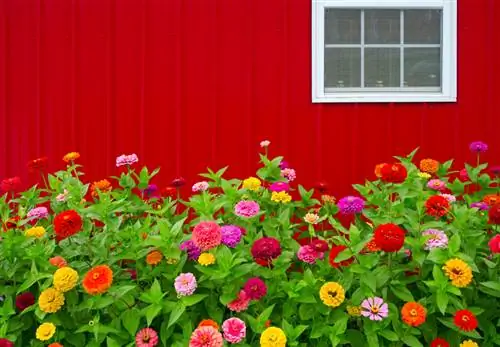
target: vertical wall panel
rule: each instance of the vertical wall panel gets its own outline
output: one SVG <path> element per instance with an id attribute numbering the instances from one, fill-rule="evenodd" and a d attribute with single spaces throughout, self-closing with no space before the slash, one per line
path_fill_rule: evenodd
<path id="1" fill-rule="evenodd" d="M 458 162 L 474 160 L 467 150 L 469 141 L 480 139 L 489 143 L 491 149 L 486 158 L 493 164 L 499 164 L 500 137 L 496 136 L 500 70 L 495 58 L 500 54 L 500 6 L 496 0 L 460 0 L 458 26 L 459 102 L 447 104 L 311 104 L 311 0 L 209 0 L 0 0 L 0 178 L 18 175 L 28 184 L 36 182 L 25 170 L 26 161 L 47 154 L 52 170 L 62 166 L 61 157 L 66 151 L 81 151 L 87 179 L 91 180 L 115 173 L 114 158 L 121 153 L 137 153 L 144 164 L 163 167 L 157 183 L 165 184 L 180 174 L 191 182 L 208 166 L 215 168 L 231 164 L 230 174 L 240 177 L 250 175 L 257 165 L 260 140 L 270 139 L 272 154 L 283 154 L 297 170 L 301 184 L 311 185 L 320 180 L 328 182 L 336 196 L 350 192 L 350 184 L 372 177 L 375 163 L 392 160 L 392 155 L 403 155 L 420 145 L 419 158 L 430 157 L 443 160 L 455 155 Z"/>

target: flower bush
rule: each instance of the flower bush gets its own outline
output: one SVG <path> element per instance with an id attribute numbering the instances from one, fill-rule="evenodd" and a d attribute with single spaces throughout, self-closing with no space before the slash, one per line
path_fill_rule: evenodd
<path id="1" fill-rule="evenodd" d="M 324 193 L 327 186 L 321 185 L 320 195 L 295 183 L 301 176 L 280 157 L 268 158 L 269 141 L 262 141 L 261 167 L 254 176 L 241 180 L 224 178 L 226 168 L 200 175 L 205 179 L 192 185 L 190 198 L 183 200 L 186 181 L 178 177 L 165 190 L 149 183 L 159 170 L 139 169 L 136 154 L 118 156 L 116 163 L 119 176 L 86 183 L 75 151 L 63 156 L 66 168 L 53 174 L 44 173 L 46 158 L 35 159 L 27 167 L 42 174 L 44 184 L 19 193 L 19 177 L 1 181 L 0 216 L 3 230 L 0 243 L 0 346 L 132 346 L 215 347 L 235 344 L 241 346 L 433 346 L 500 346 L 499 264 L 500 260 L 500 202 L 499 169 L 482 164 L 479 156 L 489 148 L 479 141 L 470 145 L 478 164 L 452 172 L 451 161 L 440 163 L 430 158 L 414 164 L 414 152 L 394 163 L 376 165 L 375 179 L 354 187 L 358 193 L 338 199 Z M 350 223 L 340 223 L 348 216 Z"/>

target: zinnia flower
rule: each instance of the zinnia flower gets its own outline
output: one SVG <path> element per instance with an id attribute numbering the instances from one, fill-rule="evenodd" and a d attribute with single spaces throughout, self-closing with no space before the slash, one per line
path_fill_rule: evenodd
<path id="1" fill-rule="evenodd" d="M 47 208 L 42 206 L 43 207 L 37 207 L 32 209 L 27 213 L 27 217 L 31 219 L 40 219 L 47 218 L 49 214 Z"/>
<path id="2" fill-rule="evenodd" d="M 259 190 L 261 186 L 261 182 L 258 178 L 254 177 L 249 177 L 243 181 L 242 186 L 245 189 L 253 191 L 257 191 Z"/>
<path id="3" fill-rule="evenodd" d="M 484 202 L 490 206 L 496 205 L 496 204 L 500 203 L 500 195 L 498 194 L 487 194 L 489 195 L 485 195 L 482 200 Z"/>
<path id="4" fill-rule="evenodd" d="M 361 307 L 359 306 L 354 306 L 348 305 L 346 308 L 347 312 L 350 316 L 357 317 L 361 316 Z"/>
<path id="5" fill-rule="evenodd" d="M 490 249 L 491 252 L 495 254 L 500 253 L 500 235 L 496 234 L 493 238 L 492 237 L 488 243 L 488 245 Z"/>
<path id="6" fill-rule="evenodd" d="M 345 291 L 343 287 L 339 283 L 335 282 L 328 282 L 323 284 L 319 292 L 320 298 L 323 303 L 328 306 L 333 308 L 340 306 L 344 302 L 345 298 Z"/>
<path id="7" fill-rule="evenodd" d="M 269 188 L 270 191 L 275 192 L 287 192 L 290 190 L 290 186 L 288 183 L 284 182 L 275 182 L 274 184 L 273 182 Z"/>
<path id="8" fill-rule="evenodd" d="M 181 273 L 180 275 L 176 277 L 174 284 L 175 289 L 179 297 L 180 296 L 188 296 L 192 295 L 195 291 L 197 287 L 197 282 L 195 276 L 191 273 Z"/>
<path id="9" fill-rule="evenodd" d="M 186 251 L 187 255 L 188 255 L 188 259 L 193 260 L 197 260 L 202 251 L 201 250 L 198 246 L 196 246 L 192 240 L 189 240 L 182 242 L 180 246 L 180 250 L 185 251 Z"/>
<path id="10" fill-rule="evenodd" d="M 285 178 L 290 182 L 294 181 L 296 178 L 296 171 L 293 169 L 289 168 L 285 168 L 281 170 L 281 176 Z"/>
<path id="11" fill-rule="evenodd" d="M 321 196 L 321 200 L 326 204 L 335 204 L 335 197 L 334 197 L 330 195 L 325 194 Z"/>
<path id="12" fill-rule="evenodd" d="M 54 335 L 56 330 L 56 326 L 52 323 L 43 323 L 37 328 L 36 333 L 36 338 L 41 341 L 46 341 L 50 339 Z"/>
<path id="13" fill-rule="evenodd" d="M 420 165 L 419 166 L 421 171 L 431 174 L 433 174 L 437 172 L 439 168 L 439 162 L 433 159 L 424 159 L 420 161 Z"/>
<path id="14" fill-rule="evenodd" d="M 50 344 L 46 347 L 64 347 L 63 345 L 57 342 L 55 342 Z M 1 343 L 0 346 L 1 347 Z"/>
<path id="15" fill-rule="evenodd" d="M 361 213 L 365 206 L 365 201 L 361 198 L 353 196 L 348 196 L 343 198 L 338 201 L 337 205 L 339 209 L 342 214 L 347 215 L 357 214 Z"/>
<path id="16" fill-rule="evenodd" d="M 195 192 L 201 192 L 206 191 L 209 187 L 209 183 L 205 181 L 195 183 L 192 187 L 192 191 Z"/>
<path id="17" fill-rule="evenodd" d="M 327 242 L 323 240 L 319 239 L 314 239 L 309 243 L 309 247 L 310 246 L 318 252 L 326 252 L 329 250 L 329 246 Z"/>
<path id="18" fill-rule="evenodd" d="M 436 248 L 446 248 L 448 244 L 448 238 L 446 234 L 442 231 L 437 229 L 426 229 L 422 234 L 423 236 L 428 238 L 427 239 L 424 248 L 426 250 L 430 250 Z"/>
<path id="19" fill-rule="evenodd" d="M 418 171 L 417 176 L 424 179 L 428 179 L 432 177 L 431 175 L 425 172 L 419 172 Z"/>
<path id="20" fill-rule="evenodd" d="M 60 256 L 57 256 L 50 258 L 49 261 L 50 264 L 59 268 L 66 266 L 67 264 L 66 260 L 62 257 Z"/>
<path id="21" fill-rule="evenodd" d="M 222 235 L 220 226 L 216 223 L 212 221 L 204 221 L 197 224 L 194 228 L 192 234 L 192 240 L 196 246 L 198 246 L 202 251 L 206 251 L 213 248 L 217 247 L 221 242 Z"/>
<path id="22" fill-rule="evenodd" d="M 116 167 L 119 167 L 127 165 L 128 166 L 138 162 L 138 158 L 136 154 L 133 154 L 127 155 L 124 154 L 119 156 L 116 159 Z"/>
<path id="23" fill-rule="evenodd" d="M 273 191 L 271 197 L 272 202 L 287 204 L 285 203 L 289 203 L 292 199 L 291 195 L 289 195 L 286 191 L 282 191 L 278 192 Z"/>
<path id="24" fill-rule="evenodd" d="M 456 197 L 454 195 L 450 194 L 441 193 L 438 195 L 442 196 L 448 200 L 448 202 L 452 203 L 456 202 Z"/>
<path id="25" fill-rule="evenodd" d="M 391 223 L 379 225 L 374 232 L 374 240 L 377 245 L 382 251 L 387 252 L 397 252 L 403 247 L 405 238 L 405 233 L 403 229 L 396 225 Z"/>
<path id="26" fill-rule="evenodd" d="M 57 241 L 63 240 L 77 233 L 81 230 L 83 223 L 82 219 L 76 211 L 72 210 L 68 210 L 58 214 L 54 219 L 53 223 Z"/>
<path id="27" fill-rule="evenodd" d="M 203 326 L 194 330 L 191 336 L 189 343 L 189 347 L 223 347 L 223 341 L 222 334 L 212 327 L 210 326 Z"/>
<path id="28" fill-rule="evenodd" d="M 309 224 L 317 224 L 320 218 L 318 214 L 312 213 L 307 213 L 304 217 L 304 221 Z"/>
<path id="29" fill-rule="evenodd" d="M 86 292 L 91 295 L 103 294 L 111 287 L 113 280 L 113 272 L 108 265 L 98 265 L 89 270 L 83 279 L 82 284 Z"/>
<path id="30" fill-rule="evenodd" d="M 488 149 L 488 145 L 485 143 L 481 141 L 475 141 L 471 143 L 470 142 L 469 148 L 472 153 L 477 153 L 477 154 L 481 153 L 485 153 Z"/>
<path id="31" fill-rule="evenodd" d="M 488 223 L 491 224 L 496 224 L 496 225 L 500 224 L 500 204 L 496 204 L 492 206 L 491 206 L 489 210 L 488 211 L 488 216 L 489 218 Z"/>
<path id="32" fill-rule="evenodd" d="M 80 158 L 80 154 L 77 152 L 69 152 L 63 156 L 63 161 L 67 163 L 72 162 L 73 162 L 79 158 Z"/>
<path id="33" fill-rule="evenodd" d="M 267 293 L 267 287 L 264 281 L 261 279 L 257 277 L 253 277 L 253 278 L 248 279 L 243 288 L 248 298 L 252 300 L 259 300 L 263 298 Z"/>
<path id="34" fill-rule="evenodd" d="M 157 345 L 159 341 L 158 336 L 156 331 L 150 328 L 143 328 L 137 333 L 135 338 L 136 346 L 137 347 L 153 347 Z"/>
<path id="35" fill-rule="evenodd" d="M 258 214 L 260 210 L 260 206 L 257 202 L 253 201 L 242 200 L 236 204 L 234 211 L 237 216 L 248 218 L 252 217 Z"/>
<path id="36" fill-rule="evenodd" d="M 46 232 L 45 228 L 41 226 L 37 226 L 26 230 L 25 232 L 25 236 L 29 237 L 33 237 L 40 238 L 44 236 Z"/>
<path id="37" fill-rule="evenodd" d="M 481 211 L 485 211 L 489 209 L 489 205 L 487 203 L 483 202 L 475 202 L 470 205 L 471 208 L 476 208 Z"/>
<path id="38" fill-rule="evenodd" d="M 53 284 L 55 289 L 63 293 L 72 290 L 76 285 L 78 281 L 79 277 L 77 272 L 73 269 L 69 267 L 62 267 L 55 271 L 53 278 Z"/>
<path id="39" fill-rule="evenodd" d="M 14 347 L 14 343 L 9 340 L 5 338 L 0 338 L 0 347 Z"/>
<path id="40" fill-rule="evenodd" d="M 280 328 L 274 327 L 269 327 L 261 333 L 260 342 L 260 347 L 285 347 L 287 340 L 285 333 Z"/>
<path id="41" fill-rule="evenodd" d="M 386 164 L 381 167 L 380 172 L 381 176 L 381 180 L 386 182 L 393 183 L 400 183 L 404 182 L 407 176 L 407 171 L 404 165 L 400 163 L 393 164 Z"/>
<path id="42" fill-rule="evenodd" d="M 443 197 L 438 195 L 439 196 L 432 196 L 428 198 L 425 204 L 426 212 L 429 215 L 438 218 L 438 217 L 442 217 L 447 214 L 450 208 L 450 204 L 448 200 L 447 199 Z"/>
<path id="43" fill-rule="evenodd" d="M 31 306 L 35 304 L 35 299 L 34 295 L 30 292 L 26 292 L 21 294 L 20 294 L 16 297 L 15 304 L 18 310 L 21 312 Z"/>
<path id="44" fill-rule="evenodd" d="M 268 140 L 264 140 L 260 142 L 260 147 L 265 148 L 263 147 L 267 147 L 269 146 L 271 142 Z"/>
<path id="45" fill-rule="evenodd" d="M 246 336 L 246 327 L 245 322 L 238 318 L 234 317 L 230 318 L 223 322 L 222 326 L 223 336 L 226 341 L 232 343 L 238 343 L 242 341 Z"/>
<path id="46" fill-rule="evenodd" d="M 498 165 L 494 166 L 493 166 L 489 169 L 492 174 L 496 176 L 499 176 L 500 174 L 500 166 Z"/>
<path id="47" fill-rule="evenodd" d="M 437 337 L 431 342 L 430 347 L 450 347 L 449 343 L 444 339 L 439 337 Z"/>
<path id="48" fill-rule="evenodd" d="M 243 289 L 238 293 L 238 297 L 234 300 L 228 303 L 227 306 L 231 311 L 236 312 L 240 312 L 245 311 L 248 307 L 251 299 L 246 293 Z"/>
<path id="49" fill-rule="evenodd" d="M 252 246 L 251 251 L 252 255 L 254 259 L 260 259 L 269 262 L 277 258 L 281 255 L 282 250 L 279 242 L 277 239 L 270 237 L 264 237 L 255 241 Z"/>
<path id="50" fill-rule="evenodd" d="M 317 259 L 322 259 L 324 255 L 322 252 L 319 252 L 309 245 L 305 245 L 300 247 L 297 253 L 297 255 L 298 259 L 309 264 L 313 264 L 315 263 Z"/>
<path id="51" fill-rule="evenodd" d="M 428 181 L 427 186 L 428 188 L 439 191 L 443 190 L 446 186 L 446 183 L 438 179 L 432 179 Z"/>
<path id="52" fill-rule="evenodd" d="M 177 189 L 181 188 L 182 187 L 186 184 L 186 180 L 182 177 L 178 177 L 174 179 L 173 179 L 171 183 L 171 186 L 176 188 Z"/>
<path id="53" fill-rule="evenodd" d="M 47 166 L 48 158 L 46 157 L 42 157 L 29 161 L 27 165 L 27 166 L 30 172 L 40 171 L 44 171 L 45 170 Z"/>
<path id="54" fill-rule="evenodd" d="M 468 264 L 467 264 L 462 260 L 457 258 L 453 258 L 455 259 L 448 260 L 443 267 L 443 269 L 453 285 L 460 288 L 468 286 L 472 281 L 473 276 L 472 271 Z"/>
<path id="55" fill-rule="evenodd" d="M 422 325 L 426 320 L 426 309 L 420 304 L 416 302 L 408 302 L 401 308 L 401 316 L 404 323 L 411 326 L 416 327 Z"/>
<path id="56" fill-rule="evenodd" d="M 59 202 L 65 202 L 69 196 L 69 191 L 66 189 L 64 189 L 63 193 L 61 193 L 56 196 L 56 201 Z"/>
<path id="57" fill-rule="evenodd" d="M 90 188 L 92 197 L 96 198 L 99 196 L 99 192 L 103 193 L 111 191 L 112 189 L 111 183 L 106 179 L 101 180 L 93 182 L 93 183 Z"/>
<path id="58" fill-rule="evenodd" d="M 48 288 L 42 292 L 39 296 L 38 303 L 41 310 L 46 313 L 54 313 L 58 311 L 64 304 L 65 300 L 64 295 L 60 292 L 53 288 Z"/>
<path id="59" fill-rule="evenodd" d="M 479 345 L 475 342 L 471 340 L 467 340 L 463 341 L 460 345 L 460 347 L 479 347 Z"/>
<path id="60" fill-rule="evenodd" d="M 339 263 L 335 262 L 335 258 L 343 251 L 347 248 L 346 246 L 342 245 L 333 245 L 330 251 L 329 258 L 329 262 L 332 267 L 336 268 L 348 266 L 354 261 L 354 258 L 352 257 L 348 259 L 344 260 Z"/>
<path id="61" fill-rule="evenodd" d="M 234 225 L 227 225 L 221 227 L 221 243 L 231 248 L 235 248 L 239 243 L 241 241 L 242 235 L 242 230 L 238 227 Z"/>
<path id="62" fill-rule="evenodd" d="M 219 329 L 219 325 L 214 320 L 210 319 L 204 319 L 198 324 L 198 328 L 204 326 L 210 326 L 217 330 Z"/>
<path id="63" fill-rule="evenodd" d="M 361 305 L 362 309 L 361 313 L 364 317 L 368 317 L 371 320 L 380 321 L 388 316 L 389 310 L 388 312 L 388 307 L 387 303 L 384 303 L 383 299 L 379 297 L 372 297 L 364 300 Z"/>
<path id="64" fill-rule="evenodd" d="M 146 263 L 153 266 L 157 265 L 161 262 L 163 258 L 163 254 L 159 251 L 157 250 L 153 250 L 149 252 L 146 257 Z"/>
<path id="65" fill-rule="evenodd" d="M 286 169 L 290 167 L 288 162 L 282 160 L 279 165 L 279 168 L 282 170 Z"/>
<path id="66" fill-rule="evenodd" d="M 203 266 L 208 266 L 214 264 L 215 264 L 216 260 L 215 256 L 213 254 L 209 253 L 202 253 L 198 258 L 198 263 Z"/>
<path id="67" fill-rule="evenodd" d="M 13 193 L 18 191 L 20 189 L 21 185 L 21 180 L 18 176 L 10 178 L 5 179 L 0 182 L 0 191 Z"/>
<path id="68" fill-rule="evenodd" d="M 475 316 L 471 311 L 464 309 L 463 310 L 459 310 L 455 313 L 454 318 L 454 323 L 460 330 L 468 332 L 475 330 L 477 328 L 478 324 L 477 318 Z"/>

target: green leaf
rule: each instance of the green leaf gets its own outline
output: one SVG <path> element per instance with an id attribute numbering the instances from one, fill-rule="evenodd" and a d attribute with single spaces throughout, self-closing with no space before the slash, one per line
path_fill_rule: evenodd
<path id="1" fill-rule="evenodd" d="M 258 316 L 258 320 L 261 322 L 263 322 L 267 321 L 272 313 L 273 310 L 275 306 L 274 304 L 267 308 Z"/>
<path id="2" fill-rule="evenodd" d="M 363 283 L 369 287 L 372 291 L 372 292 L 376 292 L 377 284 L 377 276 L 373 276 L 367 275 L 369 276 L 361 276 L 361 283 Z"/>
<path id="3" fill-rule="evenodd" d="M 345 315 L 344 316 L 336 320 L 332 328 L 330 329 L 331 333 L 337 336 L 339 335 L 343 335 L 345 332 L 347 328 L 348 317 L 349 316 Z"/>
<path id="4" fill-rule="evenodd" d="M 185 296 L 181 298 L 182 303 L 187 307 L 194 305 L 201 301 L 209 295 L 206 294 L 196 294 L 189 296 Z"/>
<path id="5" fill-rule="evenodd" d="M 392 292 L 400 299 L 404 301 L 409 302 L 414 301 L 414 299 L 411 292 L 404 286 L 403 285 L 400 285 L 396 286 L 392 286 L 390 287 Z"/>
<path id="6" fill-rule="evenodd" d="M 367 344 L 365 340 L 364 336 L 360 331 L 352 329 L 348 329 L 346 333 L 346 339 L 353 347 L 362 346 L 366 346 Z"/>
<path id="7" fill-rule="evenodd" d="M 149 291 L 150 297 L 154 303 L 160 303 L 160 302 L 165 294 L 163 293 L 162 292 L 160 284 L 157 279 L 155 279 Z"/>
<path id="8" fill-rule="evenodd" d="M 109 337 L 106 338 L 107 347 L 122 347 L 122 345 L 117 342 L 113 339 Z"/>
<path id="9" fill-rule="evenodd" d="M 491 289 L 498 291 L 500 294 L 500 284 L 499 282 L 489 281 L 487 282 L 481 282 L 480 284 L 485 287 Z"/>
<path id="10" fill-rule="evenodd" d="M 386 330 L 379 331 L 379 334 L 383 337 L 390 341 L 397 342 L 395 341 L 399 341 L 399 339 L 398 335 L 394 332 L 390 330 L 386 329 Z"/>
<path id="11" fill-rule="evenodd" d="M 438 308 L 443 315 L 446 313 L 446 309 L 448 305 L 448 299 L 449 301 L 448 295 L 445 290 L 439 289 L 436 294 L 436 301 Z"/>
<path id="12" fill-rule="evenodd" d="M 415 336 L 411 335 L 408 335 L 404 337 L 403 336 L 402 340 L 405 344 L 411 347 L 423 347 L 423 346 Z"/>
<path id="13" fill-rule="evenodd" d="M 158 304 L 151 304 L 144 310 L 148 326 L 150 326 L 155 317 L 161 312 L 162 308 L 162 306 Z"/>
<path id="14" fill-rule="evenodd" d="M 170 315 L 170 316 L 167 328 L 168 328 L 177 322 L 178 320 L 182 315 L 185 312 L 186 308 L 182 303 L 183 302 L 178 302 L 172 311 Z"/>
<path id="15" fill-rule="evenodd" d="M 123 326 L 127 329 L 127 330 L 131 336 L 135 336 L 138 330 L 139 325 L 141 316 L 140 311 L 136 308 L 132 308 L 122 313 L 121 318 Z"/>
<path id="16" fill-rule="evenodd" d="M 460 237 L 458 234 L 454 234 L 450 239 L 448 247 L 448 248 L 452 255 L 453 254 L 457 253 L 460 249 L 461 241 Z"/>

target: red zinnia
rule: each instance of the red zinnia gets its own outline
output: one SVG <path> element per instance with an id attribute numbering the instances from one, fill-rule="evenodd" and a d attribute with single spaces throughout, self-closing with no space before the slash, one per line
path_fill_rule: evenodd
<path id="1" fill-rule="evenodd" d="M 431 342 L 430 347 L 450 347 L 449 343 L 444 339 L 439 337 L 437 337 Z"/>
<path id="2" fill-rule="evenodd" d="M 42 157 L 30 161 L 27 165 L 30 172 L 42 171 L 46 169 L 48 158 L 46 157 Z"/>
<path id="3" fill-rule="evenodd" d="M 255 260 L 261 261 L 257 263 L 261 264 L 263 260 L 268 263 L 274 259 L 278 258 L 281 254 L 281 247 L 279 242 L 277 239 L 270 237 L 264 237 L 257 240 L 253 243 L 251 250 L 252 255 Z"/>
<path id="4" fill-rule="evenodd" d="M 67 238 L 77 233 L 81 230 L 83 222 L 81 217 L 76 211 L 72 210 L 68 210 L 61 213 L 57 215 L 54 219 L 54 228 L 56 236 L 56 239 L 58 242 Z"/>
<path id="5" fill-rule="evenodd" d="M 15 304 L 19 311 L 23 311 L 27 308 L 31 306 L 35 303 L 35 299 L 34 295 L 30 292 L 26 292 L 17 296 Z"/>
<path id="6" fill-rule="evenodd" d="M 19 177 L 15 176 L 17 177 L 9 178 L 5 179 L 1 181 L 0 186 L 0 190 L 4 192 L 15 192 L 19 190 L 21 185 L 21 181 Z"/>
<path id="7" fill-rule="evenodd" d="M 491 252 L 497 254 L 495 253 L 500 253 L 500 235 L 496 234 L 488 243 L 488 247 L 489 246 Z"/>
<path id="8" fill-rule="evenodd" d="M 174 199 L 177 198 L 177 190 L 176 188 L 171 186 L 167 186 L 161 190 L 161 195 L 166 198 L 170 197 L 170 198 Z"/>
<path id="9" fill-rule="evenodd" d="M 14 343 L 9 340 L 4 338 L 0 338 L 0 347 L 14 347 Z"/>
<path id="10" fill-rule="evenodd" d="M 329 262 L 332 267 L 336 268 L 349 266 L 354 260 L 352 257 L 348 259 L 344 260 L 340 262 L 339 263 L 335 262 L 335 258 L 343 251 L 347 248 L 346 246 L 342 245 L 333 245 L 330 252 L 329 257 Z"/>
<path id="11" fill-rule="evenodd" d="M 316 251 L 319 252 L 327 252 L 329 249 L 328 243 L 326 241 L 319 239 L 314 239 L 316 240 L 312 240 L 309 245 Z"/>
<path id="12" fill-rule="evenodd" d="M 454 319 L 454 323 L 460 330 L 468 332 L 472 331 L 477 328 L 478 324 L 477 318 L 475 316 L 471 311 L 467 310 L 460 310 L 455 313 Z"/>
<path id="13" fill-rule="evenodd" d="M 380 171 L 381 179 L 386 182 L 393 183 L 403 183 L 407 176 L 407 171 L 405 167 L 400 163 L 396 163 L 394 164 L 384 164 L 380 169 Z"/>
<path id="14" fill-rule="evenodd" d="M 425 204 L 426 212 L 428 215 L 436 217 L 436 218 L 441 217 L 447 214 L 449 210 L 450 206 L 450 203 L 445 197 L 438 195 L 430 197 Z"/>
<path id="15" fill-rule="evenodd" d="M 376 244 L 382 251 L 387 252 L 397 252 L 403 247 L 405 238 L 405 233 L 403 229 L 396 225 L 391 223 L 379 225 L 374 232 L 374 240 Z"/>
<path id="16" fill-rule="evenodd" d="M 500 224 L 500 204 L 495 204 L 488 210 L 489 222 L 489 224 Z"/>

